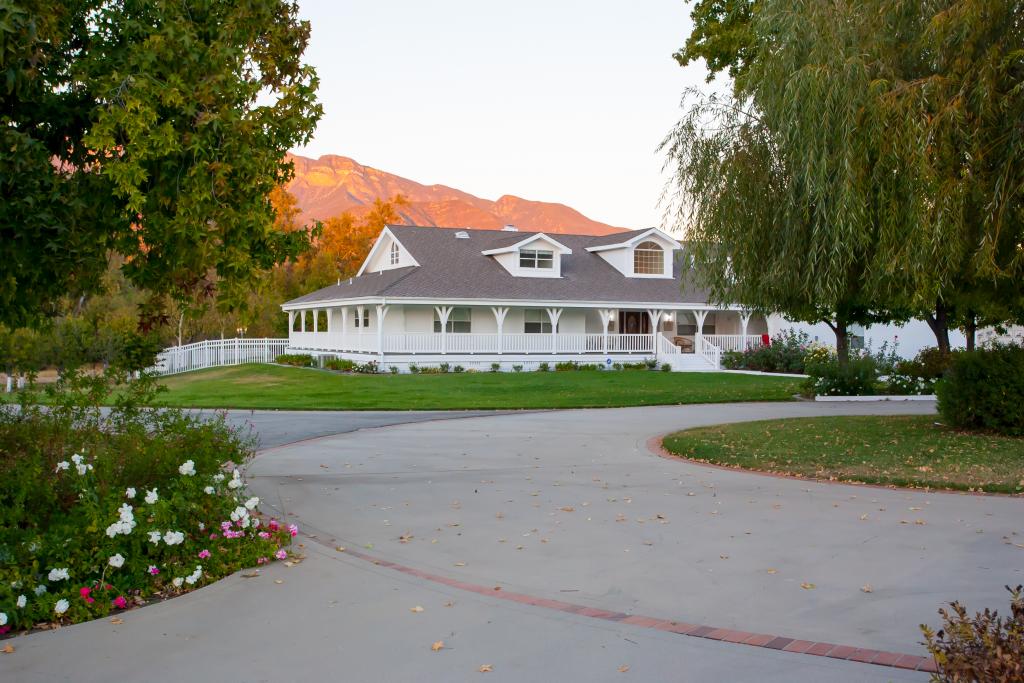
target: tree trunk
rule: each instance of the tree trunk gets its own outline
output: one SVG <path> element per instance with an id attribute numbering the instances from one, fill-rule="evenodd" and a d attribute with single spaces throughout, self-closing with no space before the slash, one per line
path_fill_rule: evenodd
<path id="1" fill-rule="evenodd" d="M 930 314 L 926 317 L 926 321 L 936 337 L 938 349 L 944 353 L 950 353 L 949 329 L 948 316 L 949 310 L 941 300 L 937 300 L 934 314 Z"/>
<path id="2" fill-rule="evenodd" d="M 843 316 L 837 315 L 835 323 L 828 321 L 824 321 L 832 330 L 836 337 L 836 347 L 838 362 L 840 366 L 846 366 L 849 361 L 849 335 L 848 331 L 849 323 Z"/>
<path id="3" fill-rule="evenodd" d="M 974 351 L 976 346 L 977 318 L 972 314 L 968 316 L 968 321 L 964 329 L 966 340 L 966 347 L 968 351 Z"/>

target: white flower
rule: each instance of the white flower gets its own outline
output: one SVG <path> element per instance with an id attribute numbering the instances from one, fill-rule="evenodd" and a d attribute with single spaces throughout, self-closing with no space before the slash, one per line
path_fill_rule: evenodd
<path id="1" fill-rule="evenodd" d="M 197 565 L 195 571 L 191 574 L 185 577 L 185 581 L 190 585 L 194 584 L 201 578 L 202 574 L 202 567 L 199 565 Z"/>
<path id="2" fill-rule="evenodd" d="M 199 531 L 205 531 L 205 524 L 202 522 L 198 522 L 198 527 Z"/>
<path id="3" fill-rule="evenodd" d="M 71 458 L 72 462 L 77 465 L 78 465 L 82 464 L 83 460 L 83 459 L 81 455 L 76 453 Z"/>
<path id="4" fill-rule="evenodd" d="M 146 503 L 151 505 L 156 503 L 159 499 L 158 492 L 157 494 L 158 489 L 148 490 L 144 499 Z"/>
<path id="5" fill-rule="evenodd" d="M 236 522 L 244 518 L 248 517 L 248 510 L 242 506 L 237 506 L 230 516 L 231 520 Z"/>
<path id="6" fill-rule="evenodd" d="M 244 505 L 248 510 L 252 510 L 256 508 L 260 501 L 258 497 L 252 497 L 246 501 Z"/>
<path id="7" fill-rule="evenodd" d="M 5 626 L 8 622 L 8 618 L 6 613 L 2 612 L 0 612 L 0 626 Z"/>
<path id="8" fill-rule="evenodd" d="M 127 498 L 132 499 L 136 496 L 136 490 L 134 487 L 130 487 L 126 489 L 126 493 L 125 494 Z"/>
<path id="9" fill-rule="evenodd" d="M 22 583 L 23 582 L 15 580 L 17 581 L 11 581 L 9 585 L 13 588 L 18 589 L 22 587 Z"/>
<path id="10" fill-rule="evenodd" d="M 185 580 L 181 577 L 177 577 L 173 579 L 172 583 L 174 587 L 179 588 L 181 587 L 184 581 Z"/>
<path id="11" fill-rule="evenodd" d="M 236 489 L 242 486 L 241 479 L 233 478 L 228 484 L 229 489 Z"/>
<path id="12" fill-rule="evenodd" d="M 215 493 L 215 490 L 213 486 L 207 486 L 203 489 L 205 493 L 211 495 Z"/>
<path id="13" fill-rule="evenodd" d="M 193 460 L 189 459 L 179 466 L 179 473 L 184 476 L 194 476 L 196 473 Z"/>
<path id="14" fill-rule="evenodd" d="M 56 467 L 55 472 L 60 472 L 60 471 L 69 469 L 70 465 L 68 461 L 60 461 Z"/>
<path id="15" fill-rule="evenodd" d="M 159 544 L 162 535 L 160 531 L 152 531 L 148 533 L 148 539 L 150 543 L 155 544 Z"/>
<path id="16" fill-rule="evenodd" d="M 119 568 L 123 566 L 125 559 L 119 552 L 109 558 L 108 562 L 110 566 L 115 568 Z"/>
<path id="17" fill-rule="evenodd" d="M 79 475 L 83 476 L 89 471 L 93 469 L 93 464 L 80 464 L 82 463 L 76 465 L 76 469 Z"/>
<path id="18" fill-rule="evenodd" d="M 242 518 L 241 523 L 242 528 L 246 528 L 250 527 L 251 523 L 251 518 L 248 516 L 244 516 L 246 517 Z"/>
<path id="19" fill-rule="evenodd" d="M 17 599 L 16 604 L 18 608 L 24 608 L 27 604 L 27 597 L 24 595 L 20 595 Z"/>
<path id="20" fill-rule="evenodd" d="M 119 517 L 121 521 L 130 522 L 134 522 L 133 508 L 129 505 L 125 503 L 120 506 L 119 511 Z"/>
<path id="21" fill-rule="evenodd" d="M 68 610 L 69 606 L 69 602 L 65 599 L 61 599 L 56 602 L 54 609 L 56 614 L 60 615 L 64 613 Z"/>
<path id="22" fill-rule="evenodd" d="M 225 479 L 225 475 L 222 473 L 218 473 L 213 476 L 213 480 L 215 483 L 219 483 L 223 481 Z"/>
<path id="23" fill-rule="evenodd" d="M 67 568 L 54 568 L 49 571 L 48 578 L 51 581 L 56 581 L 67 580 L 69 577 L 69 573 Z"/>
<path id="24" fill-rule="evenodd" d="M 184 533 L 176 531 L 168 531 L 164 534 L 163 539 L 164 543 L 170 546 L 180 544 L 184 541 L 185 537 Z"/>
<path id="25" fill-rule="evenodd" d="M 37 596 L 41 596 L 43 594 L 47 592 L 47 587 L 44 585 L 38 585 L 34 590 L 34 591 Z"/>

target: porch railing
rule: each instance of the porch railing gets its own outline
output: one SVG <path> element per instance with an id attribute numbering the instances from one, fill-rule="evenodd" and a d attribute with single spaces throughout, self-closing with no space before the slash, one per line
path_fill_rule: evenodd
<path id="1" fill-rule="evenodd" d="M 718 334 L 711 335 L 705 334 L 703 336 L 706 341 L 717 347 L 722 351 L 742 351 L 749 349 L 757 348 L 763 345 L 762 337 L 760 335 Z"/>
<path id="2" fill-rule="evenodd" d="M 261 363 L 273 362 L 276 356 L 283 354 L 289 343 L 289 339 L 251 338 L 223 339 L 206 340 L 185 345 L 171 347 L 158 354 L 156 365 L 151 369 L 158 374 L 166 375 L 212 367 L 256 362 Z"/>
<path id="3" fill-rule="evenodd" d="M 449 353 L 476 354 L 591 353 L 653 353 L 655 343 L 650 334 L 557 333 L 512 333 L 508 334 L 486 333 L 410 333 L 378 335 L 374 333 L 292 332 L 289 342 L 290 349 L 348 352 L 419 354 L 445 354 Z"/>
<path id="4" fill-rule="evenodd" d="M 721 369 L 721 358 L 722 350 L 708 339 L 711 335 L 706 336 L 698 334 L 694 338 L 694 352 L 703 356 L 716 369 Z"/>

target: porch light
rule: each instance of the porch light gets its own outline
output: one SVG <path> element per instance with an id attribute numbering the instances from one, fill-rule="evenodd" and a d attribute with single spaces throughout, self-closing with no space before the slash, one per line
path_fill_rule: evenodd
<path id="1" fill-rule="evenodd" d="M 666 315 L 665 313 L 665 319 L 667 322 L 671 322 L 673 320 L 673 316 L 671 313 L 667 313 Z"/>

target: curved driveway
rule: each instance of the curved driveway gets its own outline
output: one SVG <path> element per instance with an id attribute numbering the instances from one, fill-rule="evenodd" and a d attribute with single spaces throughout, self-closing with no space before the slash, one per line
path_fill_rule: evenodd
<path id="1" fill-rule="evenodd" d="M 348 680 L 477 680 L 479 665 L 493 664 L 488 680 L 886 681 L 927 679 L 921 673 L 693 638 L 505 601 L 392 570 L 388 562 L 459 581 L 606 610 L 868 648 L 924 655 L 917 624 L 936 623 L 936 609 L 950 600 L 1006 609 L 1005 584 L 1024 583 L 1024 501 L 1019 499 L 880 489 L 775 478 L 658 458 L 646 446 L 648 438 L 687 426 L 788 416 L 931 411 L 931 405 L 779 403 L 563 411 L 479 416 L 358 429 L 379 424 L 370 414 L 323 413 L 306 421 L 284 412 L 232 414 L 254 424 L 266 444 L 333 431 L 346 433 L 265 449 L 249 467 L 250 487 L 304 530 L 306 562 L 289 569 L 276 564 L 256 579 L 231 578 L 167 603 L 128 613 L 123 628 L 99 621 L 16 640 L 21 653 L 0 661 L 19 680 Z M 381 559 L 380 565 L 334 550 L 339 545 Z M 441 640 L 445 648 L 433 653 L 429 643 Z"/>

